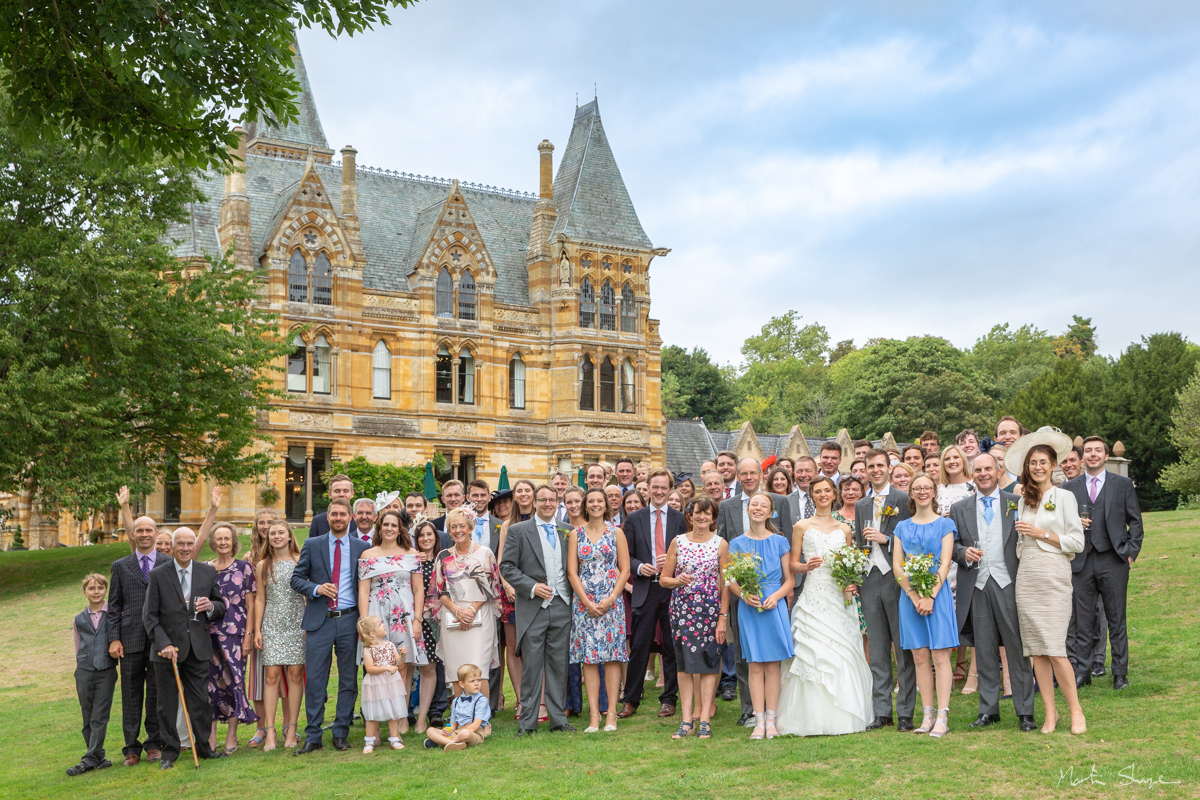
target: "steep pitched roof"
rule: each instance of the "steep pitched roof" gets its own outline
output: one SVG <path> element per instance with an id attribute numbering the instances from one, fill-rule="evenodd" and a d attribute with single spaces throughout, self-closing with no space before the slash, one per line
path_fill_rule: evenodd
<path id="1" fill-rule="evenodd" d="M 320 150 L 330 150 L 319 116 L 298 42 L 293 40 L 293 69 L 295 77 L 300 86 L 300 93 L 297 98 L 298 120 L 282 126 L 274 121 L 262 120 L 250 122 L 247 127 L 248 139 L 252 140 L 256 138 L 291 143 Z"/>
<path id="2" fill-rule="evenodd" d="M 606 137 L 598 109 L 598 101 L 594 100 L 577 109 L 570 137 L 560 164 L 554 187 L 553 201 L 558 213 L 554 233 L 561 232 L 574 239 L 590 240 L 649 249 L 652 245 L 640 223 Z"/>

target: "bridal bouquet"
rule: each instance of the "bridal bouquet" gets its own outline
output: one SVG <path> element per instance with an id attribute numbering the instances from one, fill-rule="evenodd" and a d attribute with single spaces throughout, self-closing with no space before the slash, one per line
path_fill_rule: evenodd
<path id="1" fill-rule="evenodd" d="M 827 555 L 827 559 L 831 565 L 833 578 L 844 593 L 844 606 L 851 606 L 851 595 L 845 592 L 848 586 L 861 584 L 867 573 L 869 564 L 867 550 L 854 547 L 850 545 L 845 545 L 830 551 Z"/>
<path id="2" fill-rule="evenodd" d="M 903 563 L 903 571 L 909 582 L 912 589 L 922 598 L 932 597 L 933 590 L 937 582 L 937 569 L 940 563 L 932 555 L 926 554 L 908 556 Z"/>
<path id="3" fill-rule="evenodd" d="M 762 589 L 761 585 L 764 575 L 761 569 L 761 557 L 751 553 L 729 553 L 726 567 L 723 572 L 723 577 L 726 582 L 732 581 L 737 583 L 743 595 L 751 594 L 762 598 Z M 758 612 L 763 611 L 760 605 Z"/>

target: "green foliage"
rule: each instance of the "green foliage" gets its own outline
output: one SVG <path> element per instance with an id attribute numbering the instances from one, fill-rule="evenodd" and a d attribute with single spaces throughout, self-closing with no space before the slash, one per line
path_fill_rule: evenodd
<path id="1" fill-rule="evenodd" d="M 1179 393 L 1196 374 L 1197 357 L 1181 334 L 1172 332 L 1151 335 L 1128 347 L 1113 366 L 1104 391 L 1099 398 L 1100 428 L 1109 441 L 1120 440 L 1125 444 L 1130 462 L 1130 475 L 1138 484 L 1139 501 L 1146 510 L 1164 510 L 1176 508 L 1178 498 L 1159 481 L 1160 473 L 1180 456 L 1180 452 L 1170 438 L 1173 412 L 1177 406 Z"/>
<path id="2" fill-rule="evenodd" d="M 937 376 L 912 382 L 896 397 L 890 414 L 885 416 L 884 426 L 892 432 L 898 441 L 913 441 L 925 430 L 936 430 L 942 442 L 950 442 L 962 430 L 970 428 L 982 433 L 990 429 L 993 409 L 992 401 L 973 386 L 961 372 L 945 372 Z"/>
<path id="3" fill-rule="evenodd" d="M 388 22 L 386 8 L 410 5 L 413 0 L 229 0 L 219 3 L 147 3 L 140 0 L 112 0 L 103 3 L 62 1 L 54 3 L 6 2 L 0 5 L 0 91 L 12 99 L 11 129 L 24 135 L 26 144 L 67 139 L 92 146 L 97 163 L 120 164 L 150 163 L 163 156 L 188 168 L 215 166 L 228 162 L 227 149 L 237 143 L 228 123 L 230 118 L 296 120 L 298 85 L 291 71 L 294 27 L 319 27 L 331 34 L 354 34 Z"/>
<path id="4" fill-rule="evenodd" d="M 733 382 L 738 402 L 733 414 L 737 420 L 749 420 L 757 431 L 765 433 L 783 433 L 799 422 L 806 430 L 823 429 L 829 405 L 824 390 L 827 369 L 825 361 L 829 345 L 829 337 L 824 327 L 818 324 L 800 325 L 800 318 L 794 310 L 770 319 L 756 336 L 749 337 L 740 349 L 747 362 Z"/>
<path id="5" fill-rule="evenodd" d="M 689 417 L 701 416 L 708 426 L 712 427 L 729 418 L 734 409 L 733 392 L 721 369 L 711 361 L 706 351 L 701 348 L 695 348 L 689 353 L 682 348 L 672 345 L 661 349 L 661 365 L 663 374 L 671 373 L 677 379 L 680 396 L 687 400 Z"/>
<path id="6" fill-rule="evenodd" d="M 1169 439 L 1180 454 L 1179 461 L 1166 467 L 1161 474 L 1160 482 L 1167 490 L 1188 496 L 1187 503 L 1200 503 L 1200 369 L 1177 395 L 1177 405 L 1171 416 Z"/>
<path id="7" fill-rule="evenodd" d="M 399 491 L 402 497 L 411 492 L 423 490 L 424 465 L 414 465 L 402 466 L 390 464 L 376 464 L 359 455 L 347 461 L 336 463 L 321 477 L 327 484 L 329 476 L 338 473 L 342 473 L 350 477 L 354 484 L 355 496 L 375 498 L 378 494 L 384 492 Z"/>
<path id="8" fill-rule="evenodd" d="M 1073 355 L 1056 359 L 1052 367 L 1042 373 L 1012 399 L 1006 411 L 1032 430 L 1048 425 L 1058 428 L 1070 436 L 1087 436 L 1097 431 L 1096 398 L 1103 390 L 1103 380 L 1109 364 L 1103 359 L 1084 360 Z"/>
<path id="9" fill-rule="evenodd" d="M 1011 331 L 1007 322 L 993 327 L 987 335 L 978 339 L 968 355 L 968 362 L 975 371 L 990 378 L 994 387 L 994 399 L 998 408 L 1006 408 L 1014 397 L 1054 363 L 1054 340 L 1043 331 L 1028 324 Z"/>
<path id="10" fill-rule="evenodd" d="M 227 485 L 260 475 L 276 463 L 273 454 L 259 446 L 271 440 L 259 433 L 255 414 L 274 398 L 273 375 L 289 348 L 275 336 L 279 320 L 252 303 L 260 291 L 262 275 L 236 268 L 228 259 L 188 265 L 193 276 L 184 279 L 166 237 L 169 222 L 185 220 L 188 205 L 201 197 L 188 174 L 179 168 L 110 168 L 99 166 L 61 141 L 25 148 L 0 131 L 0 397 L 0 491 L 17 492 L 32 480 L 41 501 L 81 516 L 111 504 L 115 488 L 127 483 L 135 495 L 151 492 L 169 462 L 177 462 L 183 479 L 202 475 Z"/>
<path id="11" fill-rule="evenodd" d="M 1095 355 L 1097 350 L 1096 333 L 1091 318 L 1083 318 L 1077 315 L 1073 315 L 1073 323 L 1064 334 L 1054 340 L 1053 346 L 1054 354 L 1060 357 L 1071 356 L 1086 359 Z"/>
<path id="12" fill-rule="evenodd" d="M 799 326 L 800 318 L 796 311 L 792 310 L 781 316 L 771 318 L 763 327 L 759 335 L 747 338 L 740 351 L 750 365 L 794 360 L 805 366 L 815 366 L 824 365 L 830 337 L 824 327 L 818 324 Z"/>
<path id="13" fill-rule="evenodd" d="M 22 528 L 20 524 L 15 526 L 15 527 L 11 544 L 11 549 L 25 549 L 25 544 L 22 533 Z"/>
<path id="14" fill-rule="evenodd" d="M 661 399 L 663 415 L 667 418 L 674 419 L 688 419 L 693 416 L 689 404 L 690 396 L 685 396 L 681 390 L 679 378 L 673 373 L 664 371 L 661 380 Z"/>

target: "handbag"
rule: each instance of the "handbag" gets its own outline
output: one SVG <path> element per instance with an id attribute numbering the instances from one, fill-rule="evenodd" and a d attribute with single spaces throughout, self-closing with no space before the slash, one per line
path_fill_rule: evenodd
<path id="1" fill-rule="evenodd" d="M 448 630 L 459 630 L 464 626 L 461 622 L 450 609 L 442 609 L 442 625 Z M 480 627 L 483 623 L 477 608 L 471 621 L 466 627 L 469 628 Z"/>
<path id="2" fill-rule="evenodd" d="M 704 660 L 707 666 L 711 667 L 715 667 L 719 665 L 721 660 L 720 646 L 714 640 L 706 643 L 701 649 Z"/>

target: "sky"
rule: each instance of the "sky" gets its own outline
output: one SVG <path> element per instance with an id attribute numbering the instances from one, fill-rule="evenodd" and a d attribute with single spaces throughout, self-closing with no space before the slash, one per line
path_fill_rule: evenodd
<path id="1" fill-rule="evenodd" d="M 329 146 L 354 145 L 360 164 L 536 192 L 538 143 L 545 137 L 564 150 L 575 108 L 596 96 L 610 144 L 644 228 L 655 245 L 672 251 L 651 263 L 651 310 L 666 344 L 705 348 L 718 362 L 739 362 L 741 342 L 788 309 L 826 327 L 833 341 L 934 334 L 965 348 L 999 322 L 1063 332 L 1074 313 L 1094 319 L 1101 352 L 1114 356 L 1140 337 L 1170 329 L 1200 339 L 1200 4 L 1157 0 L 1066 2 L 685 2 L 430 0 L 391 12 L 392 25 L 350 38 L 303 30 L 300 42 Z"/>

